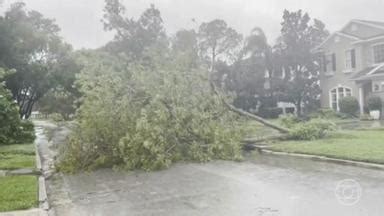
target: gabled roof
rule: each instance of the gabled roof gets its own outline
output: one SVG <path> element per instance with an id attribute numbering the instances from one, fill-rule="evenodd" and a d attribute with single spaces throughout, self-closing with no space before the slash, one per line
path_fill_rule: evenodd
<path id="1" fill-rule="evenodd" d="M 353 22 L 369 26 L 373 27 L 378 28 L 384 29 L 384 22 L 379 21 L 375 21 L 365 20 L 364 20 L 355 19 L 350 22 Z"/>
<path id="2" fill-rule="evenodd" d="M 349 22 L 339 31 L 337 31 L 330 35 L 319 45 L 313 50 L 314 52 L 318 51 L 331 39 L 335 36 L 337 35 L 345 37 L 356 41 L 356 42 L 361 41 L 368 40 L 371 38 L 380 36 L 384 36 L 384 22 L 376 21 L 361 20 L 357 19 L 354 19 Z M 376 35 L 372 37 L 365 38 L 361 38 L 356 35 L 353 35 L 349 33 L 346 31 L 347 27 L 354 23 L 367 26 L 382 31 L 382 33 L 378 35 Z"/>
<path id="3" fill-rule="evenodd" d="M 352 75 L 350 78 L 352 80 L 358 81 L 361 80 L 371 79 L 374 77 L 379 76 L 383 76 L 384 74 L 384 64 L 380 64 L 380 65 L 368 67 L 364 69 L 353 74 Z"/>
<path id="4" fill-rule="evenodd" d="M 336 32 L 335 32 L 327 37 L 324 41 L 315 48 L 314 51 L 318 51 L 323 46 L 336 35 L 351 39 L 357 41 L 361 40 L 362 39 L 356 36 L 352 35 L 339 31 L 338 31 Z"/>

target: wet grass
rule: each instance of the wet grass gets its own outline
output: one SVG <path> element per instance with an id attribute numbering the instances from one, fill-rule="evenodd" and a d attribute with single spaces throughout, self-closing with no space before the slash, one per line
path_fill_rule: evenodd
<path id="1" fill-rule="evenodd" d="M 246 120 L 243 125 L 246 135 L 246 137 L 251 137 L 256 138 L 254 137 L 261 138 L 276 135 L 279 133 L 276 130 L 266 127 L 260 123 L 256 121 L 250 120 Z"/>
<path id="2" fill-rule="evenodd" d="M 37 177 L 33 176 L 8 176 L 6 177 L 0 177 L 0 212 L 18 210 L 27 209 L 31 208 L 36 207 L 38 203 L 37 198 L 38 194 L 37 187 Z"/>
<path id="3" fill-rule="evenodd" d="M 33 155 L 13 154 L 0 154 L 0 170 L 11 170 L 23 168 L 34 168 L 35 166 L 35 156 Z"/>
<path id="4" fill-rule="evenodd" d="M 5 153 L 19 154 L 30 155 L 35 155 L 35 148 L 34 144 L 15 144 L 13 145 L 6 145 L 0 146 L 0 153 L 4 154 Z"/>
<path id="5" fill-rule="evenodd" d="M 333 134 L 324 139 L 309 141 L 283 141 L 271 144 L 271 149 L 277 151 L 281 151 L 293 153 L 299 153 L 326 156 L 334 158 L 353 160 L 367 162 L 384 164 L 384 129 L 372 129 L 370 130 L 358 130 L 344 131 Z"/>
<path id="6" fill-rule="evenodd" d="M 6 145 L 0 146 L 0 169 L 3 170 L 10 170 L 22 168 L 34 168 L 35 166 L 35 149 L 34 144 L 16 144 L 14 145 Z"/>

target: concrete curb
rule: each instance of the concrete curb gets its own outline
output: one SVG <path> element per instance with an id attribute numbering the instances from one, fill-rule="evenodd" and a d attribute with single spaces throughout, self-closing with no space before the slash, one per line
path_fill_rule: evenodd
<path id="1" fill-rule="evenodd" d="M 38 170 L 42 173 L 42 175 L 38 177 L 38 192 L 39 208 L 42 209 L 45 213 L 45 215 L 48 215 L 49 205 L 47 196 L 46 185 L 45 179 L 42 167 L 42 161 L 39 150 L 38 149 L 38 145 L 35 145 L 36 159 L 36 166 Z"/>
<path id="2" fill-rule="evenodd" d="M 48 216 L 48 214 L 43 210 L 39 208 L 33 208 L 35 209 L 21 210 L 19 211 L 3 212 L 0 213 L 0 216 Z"/>
<path id="3" fill-rule="evenodd" d="M 265 146 L 255 146 L 257 145 L 253 146 L 261 153 L 277 155 L 283 156 L 287 156 L 301 158 L 315 160 L 327 162 L 353 166 L 365 168 L 376 169 L 384 170 L 384 165 L 382 164 L 378 164 L 366 162 L 357 161 L 342 159 L 338 159 L 325 156 L 313 155 L 309 154 L 293 153 L 277 151 L 274 151 Z"/>

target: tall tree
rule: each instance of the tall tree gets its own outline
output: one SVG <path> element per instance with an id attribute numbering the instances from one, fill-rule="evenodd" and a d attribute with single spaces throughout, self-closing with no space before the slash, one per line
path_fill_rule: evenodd
<path id="1" fill-rule="evenodd" d="M 321 21 L 315 19 L 312 21 L 308 14 L 301 11 L 291 12 L 285 10 L 284 12 L 281 33 L 281 35 L 275 48 L 275 53 L 280 58 L 279 62 L 284 72 L 284 82 L 282 82 L 281 91 L 284 99 L 295 104 L 298 116 L 302 114 L 302 106 L 307 106 L 317 101 L 320 93 L 319 82 L 319 76 L 320 64 L 317 62 L 319 58 L 313 53 L 311 51 L 314 47 L 323 41 L 329 34 L 324 25 Z"/>
<path id="2" fill-rule="evenodd" d="M 265 76 L 266 72 L 272 71 L 271 54 L 271 48 L 268 44 L 267 39 L 263 31 L 259 28 L 254 28 L 249 36 L 246 37 L 243 46 L 235 63 L 230 66 L 230 69 L 226 69 L 223 65 L 217 66 L 218 72 L 226 75 L 220 75 L 226 77 L 225 81 L 226 89 L 236 92 L 236 97 L 234 101 L 235 106 L 244 110 L 251 111 L 251 109 L 256 109 L 257 105 L 260 105 L 261 99 L 267 95 L 267 92 L 265 88 L 265 84 L 267 81 Z"/>
<path id="3" fill-rule="evenodd" d="M 71 50 L 70 46 L 63 43 L 58 34 L 60 29 L 52 20 L 44 18 L 38 11 L 25 11 L 25 3 L 14 3 L 11 7 L 0 19 L 0 65 L 5 68 L 17 70 L 16 72 L 6 78 L 6 85 L 11 91 L 14 99 L 20 107 L 19 111 L 21 117 L 28 118 L 36 102 L 50 89 L 58 83 L 54 79 L 57 74 L 65 72 L 61 66 L 60 68 L 60 63 Z"/>
<path id="4" fill-rule="evenodd" d="M 197 33 L 193 29 L 191 30 L 187 30 L 183 29 L 178 31 L 172 39 L 172 50 L 180 56 L 183 56 L 186 61 L 189 61 L 190 66 L 195 67 L 199 64 L 198 51 L 197 37 Z"/>
<path id="5" fill-rule="evenodd" d="M 103 21 L 105 30 L 111 31 L 115 31 L 115 35 L 114 40 L 106 45 L 106 49 L 112 53 L 123 53 L 132 60 L 137 60 L 142 58 L 151 47 L 156 46 L 166 47 L 168 43 L 160 12 L 152 3 L 149 8 L 145 10 L 137 20 L 124 17 L 125 13 L 125 8 L 119 0 L 106 0 L 106 5 L 104 9 L 104 14 Z"/>
<path id="6" fill-rule="evenodd" d="M 200 25 L 198 33 L 198 40 L 200 52 L 201 57 L 207 60 L 211 67 L 212 71 L 214 71 L 215 64 L 216 60 L 220 60 L 225 61 L 234 60 L 239 47 L 240 43 L 242 39 L 242 35 L 238 33 L 232 28 L 228 26 L 224 20 L 217 19 L 209 22 L 203 23 Z"/>

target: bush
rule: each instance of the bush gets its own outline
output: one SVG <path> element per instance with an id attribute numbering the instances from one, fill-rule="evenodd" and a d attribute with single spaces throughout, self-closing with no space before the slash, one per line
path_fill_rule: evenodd
<path id="1" fill-rule="evenodd" d="M 283 116 L 279 119 L 282 125 L 287 128 L 291 128 L 298 123 L 302 121 L 302 120 L 297 117 L 297 116 L 290 114 L 288 114 Z"/>
<path id="2" fill-rule="evenodd" d="M 340 115 L 340 114 L 335 111 L 335 110 L 327 108 L 323 108 L 325 109 L 320 109 L 315 112 L 311 112 L 313 113 L 309 114 L 309 118 L 318 118 L 333 119 L 342 117 Z"/>
<path id="3" fill-rule="evenodd" d="M 339 104 L 340 112 L 351 116 L 355 116 L 359 109 L 359 104 L 356 98 L 350 96 L 348 97 L 342 97 L 344 98 L 340 99 Z"/>
<path id="4" fill-rule="evenodd" d="M 370 111 L 374 110 L 378 110 L 381 111 L 382 109 L 382 99 L 378 96 L 373 96 L 369 98 L 368 99 L 368 103 L 367 101 L 368 107 L 368 108 Z"/>
<path id="5" fill-rule="evenodd" d="M 33 124 L 27 121 L 22 121 L 19 116 L 19 110 L 17 104 L 12 101 L 11 95 L 8 90 L 5 89 L 4 85 L 0 82 L 0 145 L 9 144 L 31 142 L 35 139 Z M 4 70 L 0 68 L 0 81 L 5 72 Z"/>
<path id="6" fill-rule="evenodd" d="M 62 114 L 58 113 L 53 113 L 48 116 L 54 121 L 57 122 L 61 122 L 65 120 Z"/>
<path id="7" fill-rule="evenodd" d="M 365 121 L 369 121 L 374 120 L 372 116 L 369 114 L 364 113 L 364 114 L 360 116 L 360 120 Z"/>
<path id="8" fill-rule="evenodd" d="M 333 122 L 322 119 L 312 119 L 311 121 L 295 124 L 289 135 L 291 139 L 300 140 L 312 140 L 324 138 L 329 132 L 336 130 L 336 126 Z"/>

